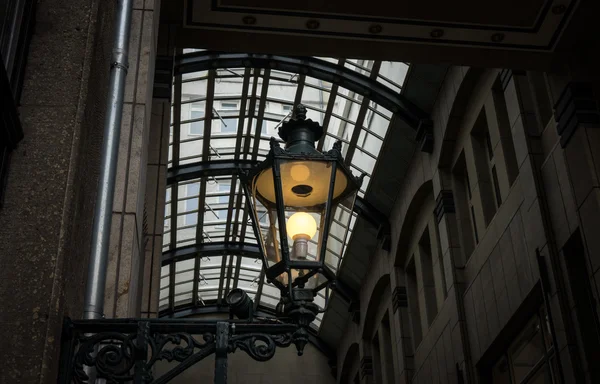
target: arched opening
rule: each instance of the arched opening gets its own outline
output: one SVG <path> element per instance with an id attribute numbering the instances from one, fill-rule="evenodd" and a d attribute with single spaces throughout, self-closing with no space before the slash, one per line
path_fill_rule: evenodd
<path id="1" fill-rule="evenodd" d="M 417 189 L 408 207 L 399 238 L 395 262 L 400 276 L 399 280 L 404 281 L 405 286 L 401 287 L 406 293 L 407 314 L 410 320 L 410 325 L 414 349 L 416 350 L 432 324 L 447 295 L 443 262 L 439 242 L 439 236 L 437 219 L 434 213 L 435 201 L 433 194 L 433 184 L 431 180 L 424 183 Z"/>
<path id="2" fill-rule="evenodd" d="M 390 275 L 388 274 L 382 276 L 376 284 L 371 293 L 365 316 L 364 324 L 362 334 L 363 342 L 367 350 L 370 350 L 373 361 L 373 373 L 375 382 L 391 384 L 395 382 L 393 364 L 394 358 L 392 350 L 392 340 L 389 322 L 389 309 L 391 302 Z"/>
<path id="3" fill-rule="evenodd" d="M 342 368 L 338 382 L 342 384 L 358 383 L 359 379 L 359 367 L 360 363 L 359 358 L 359 347 L 357 343 L 353 343 L 348 349 L 346 355 L 342 364 Z"/>

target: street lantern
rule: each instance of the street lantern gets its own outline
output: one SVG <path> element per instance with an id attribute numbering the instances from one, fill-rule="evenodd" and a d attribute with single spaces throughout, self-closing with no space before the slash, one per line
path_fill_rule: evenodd
<path id="1" fill-rule="evenodd" d="M 281 290 L 285 313 L 294 316 L 300 310 L 302 317 L 299 322 L 310 324 L 320 309 L 312 302 L 318 291 L 325 288 L 336 278 L 330 265 L 336 265 L 332 251 L 327 246 L 329 236 L 339 234 L 343 238 L 342 230 L 348 227 L 351 218 L 354 201 L 362 180 L 353 176 L 349 166 L 344 163 L 341 151 L 341 141 L 336 142 L 331 150 L 324 152 L 317 151 L 315 144 L 323 134 L 323 129 L 318 123 L 306 118 L 306 107 L 298 104 L 291 119 L 279 127 L 279 135 L 286 145 L 283 149 L 275 138 L 271 138 L 271 147 L 266 160 L 245 175 L 245 189 L 256 236 L 263 255 L 267 279 Z M 341 254 L 341 248 L 336 252 Z"/>

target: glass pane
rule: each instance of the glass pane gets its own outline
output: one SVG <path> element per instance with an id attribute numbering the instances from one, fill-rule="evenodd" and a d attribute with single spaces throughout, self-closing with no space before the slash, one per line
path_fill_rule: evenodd
<path id="1" fill-rule="evenodd" d="M 503 357 L 494 367 L 492 373 L 492 384 L 511 384 L 511 378 L 509 366 L 506 357 Z"/>
<path id="2" fill-rule="evenodd" d="M 525 382 L 523 383 L 530 384 L 553 384 L 553 382 L 552 377 L 548 368 L 547 365 L 543 365 L 535 375 Z"/>
<path id="3" fill-rule="evenodd" d="M 514 372 L 514 377 L 517 382 L 521 382 L 538 362 L 544 357 L 545 351 L 540 324 L 539 318 L 536 316 L 525 328 L 511 348 L 510 357 Z"/>
<path id="4" fill-rule="evenodd" d="M 252 184 L 250 193 L 252 197 L 252 207 L 254 211 L 254 217 L 259 223 L 254 223 L 259 230 L 260 241 L 262 242 L 266 256 L 267 262 L 266 268 L 268 268 L 282 260 L 279 245 L 279 234 L 277 226 L 277 214 L 273 204 L 258 197 L 257 184 Z M 272 178 L 272 170 L 270 174 Z M 270 185 L 273 185 L 272 180 Z"/>
<path id="5" fill-rule="evenodd" d="M 546 344 L 547 349 L 551 348 L 552 344 L 551 329 L 550 323 L 547 312 L 546 311 L 544 306 L 540 310 L 540 315 L 541 321 L 544 325 L 543 329 L 544 337 Z"/>

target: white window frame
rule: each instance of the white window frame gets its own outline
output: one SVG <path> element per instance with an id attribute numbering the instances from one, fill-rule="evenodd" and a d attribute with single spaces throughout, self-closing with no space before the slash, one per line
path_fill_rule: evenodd
<path id="1" fill-rule="evenodd" d="M 204 103 L 193 103 L 190 105 L 189 120 L 199 117 L 193 117 L 193 113 L 195 112 L 199 112 L 203 115 L 202 116 L 200 116 L 205 118 L 205 107 Z M 201 131 L 200 133 L 196 133 L 192 132 L 193 122 L 188 124 L 188 135 L 191 136 L 200 136 L 204 133 L 202 128 L 204 120 L 201 121 L 195 123 L 199 124 L 201 127 Z"/>
<path id="2" fill-rule="evenodd" d="M 183 225 L 185 226 L 192 225 L 196 225 L 198 224 L 198 220 L 199 210 L 200 212 L 199 206 L 200 202 L 198 200 L 197 207 L 198 213 L 187 213 L 183 215 Z M 196 222 L 192 224 L 193 223 L 188 223 L 188 216 L 192 214 L 196 214 Z M 185 192 L 186 199 L 189 195 L 188 191 L 190 184 L 187 185 L 185 185 Z M 187 203 L 191 201 L 193 201 L 193 199 L 187 199 L 183 201 L 186 208 L 185 211 L 187 211 Z M 198 195 L 200 191 L 200 186 L 198 186 Z"/>
<path id="3" fill-rule="evenodd" d="M 238 127 L 238 121 L 239 117 L 234 117 L 222 116 L 222 121 L 221 119 L 219 125 L 218 132 L 229 134 L 236 134 Z M 217 112 L 220 114 L 222 113 L 220 112 L 239 111 L 239 102 L 236 100 L 224 100 L 220 102 L 220 107 Z M 235 120 L 235 128 L 233 131 L 229 131 L 228 128 L 223 125 L 225 120 Z M 235 105 L 235 107 L 230 107 L 232 106 L 225 107 L 226 104 Z M 227 131 L 223 130 L 227 128 Z"/>

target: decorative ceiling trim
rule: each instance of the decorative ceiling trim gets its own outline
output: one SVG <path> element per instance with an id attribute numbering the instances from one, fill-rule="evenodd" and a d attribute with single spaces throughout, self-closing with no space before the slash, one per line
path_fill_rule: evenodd
<path id="1" fill-rule="evenodd" d="M 246 67 L 272 69 L 276 69 L 293 73 L 299 73 L 342 86 L 349 90 L 366 97 L 387 109 L 395 113 L 416 130 L 421 120 L 429 117 L 426 113 L 412 103 L 402 95 L 376 81 L 349 68 L 311 57 L 292 57 L 273 55 L 238 53 L 224 53 L 208 51 L 190 53 L 177 57 L 175 64 L 175 74 L 179 75 L 198 71 L 221 68 L 242 68 Z"/>
<path id="2" fill-rule="evenodd" d="M 434 27 L 455 27 L 479 29 L 484 29 L 510 31 L 536 31 L 540 29 L 544 19 L 553 7 L 552 7 L 554 0 L 545 0 L 544 4 L 540 7 L 535 18 L 535 22 L 530 26 L 517 27 L 508 25 L 496 24 L 484 25 L 475 23 L 461 22 L 454 22 L 432 21 L 387 16 L 383 17 L 365 15 L 359 14 L 318 12 L 316 11 L 295 11 L 287 9 L 282 9 L 258 7 L 250 7 L 222 5 L 222 0 L 210 0 L 211 11 L 260 14 L 279 16 L 291 16 L 307 18 L 329 19 L 343 21 L 368 21 L 380 23 L 387 23 L 391 22 L 410 25 L 426 25 Z M 558 2 L 558 5 L 563 3 Z"/>
<path id="3" fill-rule="evenodd" d="M 218 0 L 186 0 L 184 11 L 184 22 L 186 28 L 201 28 L 242 31 L 246 32 L 295 34 L 350 39 L 382 40 L 404 42 L 427 43 L 441 45 L 455 45 L 510 49 L 519 49 L 541 51 L 551 51 L 580 0 L 547 0 L 541 8 L 535 23 L 530 27 L 520 27 L 496 25 L 479 25 L 467 23 L 455 23 L 408 19 L 374 17 L 359 15 L 343 15 L 250 8 L 226 7 L 218 4 Z"/>

